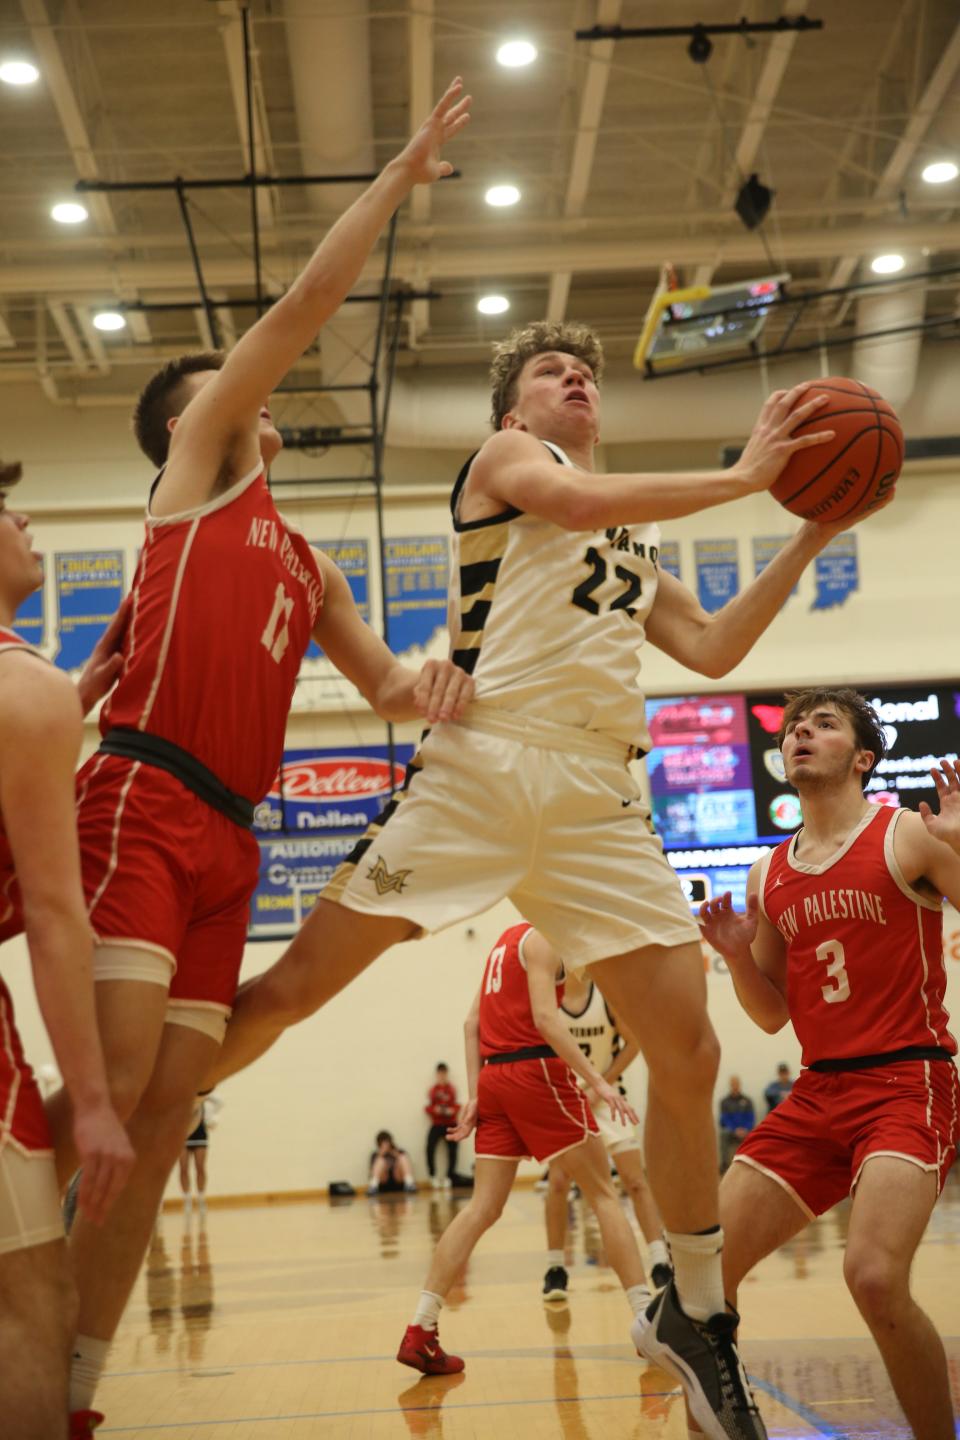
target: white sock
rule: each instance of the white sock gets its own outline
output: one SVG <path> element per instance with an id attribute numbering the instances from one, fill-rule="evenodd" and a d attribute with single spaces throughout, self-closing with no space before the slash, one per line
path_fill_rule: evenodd
<path id="1" fill-rule="evenodd" d="M 675 1282 L 682 1308 L 691 1318 L 702 1321 L 725 1311 L 721 1264 L 721 1253 L 723 1245 L 723 1231 L 719 1227 L 707 1234 L 680 1234 L 665 1231 L 672 1258 Z"/>
<path id="2" fill-rule="evenodd" d="M 111 1342 L 79 1334 L 75 1340 L 71 1354 L 68 1407 L 70 1411 L 91 1409 L 96 1389 L 104 1369 Z"/>
<path id="3" fill-rule="evenodd" d="M 661 1237 L 649 1242 L 647 1246 L 649 1261 L 651 1268 L 659 1264 L 671 1265 L 670 1256 L 668 1248 L 665 1242 Z"/>
<path id="4" fill-rule="evenodd" d="M 431 1330 L 436 1330 L 438 1325 L 439 1313 L 443 1303 L 443 1298 L 435 1293 L 424 1290 L 421 1294 L 412 1323 L 424 1329 Z"/>
<path id="5" fill-rule="evenodd" d="M 626 1289 L 625 1294 L 635 1317 L 639 1317 L 646 1309 L 653 1297 L 651 1292 L 645 1284 L 636 1284 Z"/>
<path id="6" fill-rule="evenodd" d="M 565 1268 L 564 1257 L 563 1251 L 559 1249 L 547 1250 L 547 1264 L 548 1268 L 558 1267 Z"/>

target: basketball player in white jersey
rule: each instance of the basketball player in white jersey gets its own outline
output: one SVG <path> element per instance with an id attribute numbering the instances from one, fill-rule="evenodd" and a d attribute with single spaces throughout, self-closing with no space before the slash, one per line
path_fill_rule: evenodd
<path id="1" fill-rule="evenodd" d="M 621 1035 L 618 1022 L 588 971 L 584 976 L 567 975 L 558 1016 L 587 1059 L 608 1084 L 616 1085 L 622 1095 L 627 1094 L 621 1077 L 639 1053 L 638 1043 Z M 605 1102 L 591 1088 L 585 1087 L 587 1098 L 597 1120 L 600 1138 L 632 1204 L 648 1249 L 648 1271 L 653 1287 L 660 1290 L 672 1277 L 669 1253 L 662 1236 L 663 1226 L 647 1181 L 637 1129 L 616 1122 Z M 563 1302 L 567 1297 L 568 1275 L 564 1261 L 568 1221 L 568 1195 L 571 1178 L 561 1158 L 550 1163 L 545 1208 L 548 1257 L 543 1286 L 543 1300 Z"/>
<path id="2" fill-rule="evenodd" d="M 451 498 L 455 541 L 453 656 L 476 681 L 476 700 L 459 722 L 435 725 L 411 765 L 405 795 L 387 808 L 334 877 L 285 955 L 241 993 L 212 1079 L 234 1072 L 261 1054 L 284 1029 L 328 1001 L 390 945 L 464 920 L 507 896 L 576 971 L 587 966 L 647 1059 L 650 1078 L 645 1157 L 675 1266 L 675 1282 L 664 1289 L 634 1333 L 642 1351 L 647 1330 L 656 1335 L 661 1366 L 668 1350 L 695 1417 L 713 1440 L 754 1440 L 764 1432 L 737 1356 L 723 1292 L 712 1098 L 719 1048 L 708 1018 L 699 931 L 654 835 L 628 762 L 649 747 L 637 651 L 646 638 L 694 672 L 719 678 L 737 664 L 775 617 L 806 566 L 836 530 L 805 523 L 754 582 L 713 616 L 705 613 L 689 590 L 658 566 L 661 522 L 766 490 L 796 451 L 831 438 L 833 431 L 792 434 L 820 408 L 800 387 L 770 396 L 738 461 L 730 470 L 705 473 L 596 475 L 591 467 L 600 435 L 600 343 L 585 327 L 541 322 L 511 336 L 497 351 L 493 372 L 495 433 L 463 468 Z"/>
<path id="3" fill-rule="evenodd" d="M 130 1168 L 134 1153 L 112 1108 L 94 1013 L 91 934 L 81 887 L 74 805 L 74 775 L 82 733 L 81 699 L 68 679 L 11 629 L 18 606 L 43 582 L 40 563 L 32 551 L 27 517 L 6 506 L 6 490 L 20 478 L 20 465 L 0 464 L 0 939 L 5 938 L 4 924 L 21 908 L 38 1002 L 73 1108 L 73 1139 L 85 1167 L 80 1203 L 91 1220 L 102 1223 Z M 76 1303 L 67 1262 L 53 1153 L 40 1094 L 15 1032 L 10 995 L 0 980 L 0 1433 L 21 1440 L 61 1440 L 67 1433 L 68 1360 Z M 100 698 L 87 675 L 84 701 Z M 116 667 L 106 663 L 107 689 Z"/>

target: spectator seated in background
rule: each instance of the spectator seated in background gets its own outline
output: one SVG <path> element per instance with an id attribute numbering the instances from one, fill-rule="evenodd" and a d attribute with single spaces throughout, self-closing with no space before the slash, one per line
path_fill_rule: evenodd
<path id="1" fill-rule="evenodd" d="M 768 1115 L 791 1092 L 794 1082 L 790 1073 L 790 1068 L 784 1061 L 777 1065 L 777 1077 L 764 1089 L 764 1095 L 766 1102 Z"/>
<path id="2" fill-rule="evenodd" d="M 417 1188 L 407 1152 L 396 1145 L 390 1132 L 381 1129 L 376 1138 L 376 1150 L 371 1153 L 369 1179 L 367 1194 L 373 1196 L 384 1193 L 415 1192 Z"/>
<path id="3" fill-rule="evenodd" d="M 721 1174 L 727 1170 L 741 1141 L 757 1124 L 753 1101 L 742 1092 L 740 1077 L 732 1074 L 729 1078 L 729 1092 L 720 1102 L 719 1124 L 720 1128 L 720 1162 Z"/>

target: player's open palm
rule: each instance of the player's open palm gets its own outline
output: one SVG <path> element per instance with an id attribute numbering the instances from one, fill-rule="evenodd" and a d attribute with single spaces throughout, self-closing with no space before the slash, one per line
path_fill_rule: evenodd
<path id="1" fill-rule="evenodd" d="M 469 108 L 472 102 L 472 96 L 462 96 L 463 84 L 461 77 L 455 77 L 430 115 L 412 138 L 399 157 L 400 162 L 408 167 L 415 183 L 431 183 L 452 173 L 454 168 L 450 162 L 440 158 L 443 147 L 459 133 L 469 121 Z"/>
<path id="2" fill-rule="evenodd" d="M 748 896 L 746 912 L 741 914 L 733 909 L 731 892 L 726 892 L 722 896 L 704 902 L 700 907 L 699 916 L 701 932 L 708 944 L 724 955 L 749 955 L 758 929 L 758 897 L 754 894 Z"/>
<path id="3" fill-rule="evenodd" d="M 478 1110 L 478 1103 L 476 1099 L 470 1099 L 466 1104 L 459 1120 L 456 1125 L 449 1127 L 446 1132 L 446 1140 L 458 1142 L 469 1137 L 476 1127 Z"/>
<path id="4" fill-rule="evenodd" d="M 920 802 L 920 813 L 928 832 L 936 839 L 945 842 L 960 854 L 960 764 L 942 759 L 939 768 L 933 768 L 931 772 L 937 791 L 940 813 L 934 812 L 926 802 Z"/>
<path id="5" fill-rule="evenodd" d="M 828 397 L 821 393 L 808 400 L 801 399 L 811 384 L 806 382 L 786 391 L 774 391 L 765 402 L 736 468 L 748 479 L 751 491 L 767 490 L 777 479 L 793 454 L 799 450 L 824 443 L 834 438 L 835 432 L 827 428 L 794 436 L 796 427 L 814 415 L 826 402 Z"/>
<path id="6" fill-rule="evenodd" d="M 79 1207 L 86 1218 L 96 1224 L 102 1223 L 127 1180 L 134 1163 L 135 1155 L 125 1130 L 112 1107 L 105 1103 L 74 1111 L 73 1135 L 82 1173 L 79 1195 Z"/>

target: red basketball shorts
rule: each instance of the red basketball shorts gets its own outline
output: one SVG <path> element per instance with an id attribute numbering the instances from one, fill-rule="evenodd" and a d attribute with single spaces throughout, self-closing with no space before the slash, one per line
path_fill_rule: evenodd
<path id="1" fill-rule="evenodd" d="M 941 1189 L 954 1158 L 960 1131 L 960 1085 L 955 1064 L 914 1060 L 864 1070 L 823 1073 L 804 1069 L 790 1093 L 742 1142 L 733 1159 L 753 1166 L 784 1186 L 811 1219 L 827 1211 L 853 1189 L 865 1162 L 872 1156 L 903 1158 L 936 1175 Z"/>
<path id="2" fill-rule="evenodd" d="M 14 1021 L 12 998 L 4 982 L 0 979 L 0 1150 L 7 1142 L 30 1154 L 52 1153 L 52 1144 L 43 1103 L 31 1067 L 26 1061 Z"/>
<path id="3" fill-rule="evenodd" d="M 176 966 L 170 990 L 171 999 L 229 1007 L 234 999 L 246 937 L 250 902 L 259 871 L 259 848 L 252 834 L 207 805 L 167 772 L 126 758 L 98 753 L 87 762 L 78 775 L 78 822 L 83 880 L 91 921 L 99 942 L 161 952 Z"/>
<path id="4" fill-rule="evenodd" d="M 478 1118 L 475 1141 L 476 1158 L 497 1158 L 517 1160 L 531 1156 L 539 1162 L 548 1161 L 582 1143 L 589 1135 L 598 1133 L 597 1123 L 572 1071 L 564 1061 L 554 1057 L 482 1066 L 478 1087 Z"/>

